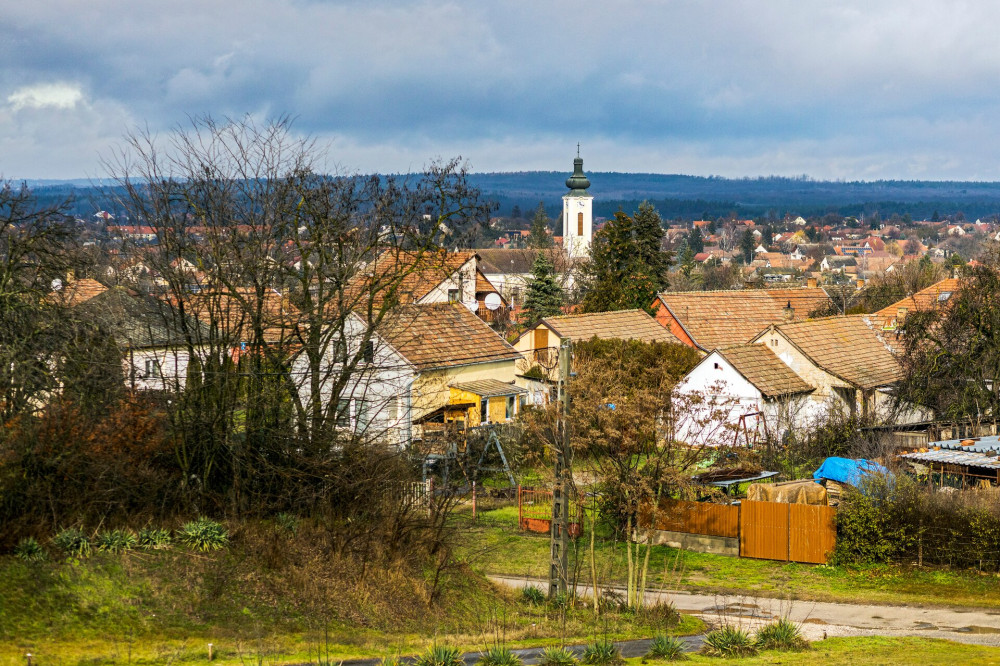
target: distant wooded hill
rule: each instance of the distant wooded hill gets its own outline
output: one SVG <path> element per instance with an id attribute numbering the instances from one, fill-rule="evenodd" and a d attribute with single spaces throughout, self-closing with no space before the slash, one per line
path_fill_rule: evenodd
<path id="1" fill-rule="evenodd" d="M 968 220 L 1000 214 L 1000 182 L 928 181 L 887 180 L 843 182 L 769 176 L 737 179 L 677 175 L 605 172 L 590 172 L 591 192 L 595 197 L 595 215 L 607 217 L 620 208 L 632 212 L 642 200 L 650 200 L 665 218 L 699 219 L 706 217 L 716 218 L 734 213 L 740 217 L 783 216 L 787 213 L 809 216 L 837 213 L 842 215 L 879 214 L 884 218 L 908 214 L 914 219 L 928 219 L 936 212 L 942 216 L 962 212 Z M 541 200 L 550 215 L 554 217 L 561 209 L 561 197 L 566 191 L 564 183 L 570 172 L 533 171 L 471 174 L 471 182 L 497 204 L 497 215 L 508 216 L 516 205 L 527 218 Z M 45 204 L 70 198 L 70 213 L 85 217 L 103 209 L 115 213 L 113 200 L 85 181 L 28 181 Z"/>
<path id="2" fill-rule="evenodd" d="M 841 182 L 812 180 L 808 178 L 767 177 L 734 179 L 678 175 L 589 172 L 596 215 L 609 216 L 620 207 L 627 211 L 634 210 L 641 200 L 650 200 L 666 218 L 681 217 L 691 219 L 723 216 L 735 212 L 740 216 L 755 217 L 770 213 L 779 217 L 787 213 L 808 216 L 833 212 L 845 215 L 871 214 L 877 212 L 884 218 L 896 213 L 917 219 L 930 218 L 936 210 L 941 215 L 963 212 L 970 219 L 1000 214 L 1000 182 L 926 181 L 906 181 L 898 180 Z M 561 209 L 561 197 L 566 191 L 564 182 L 569 172 L 530 172 L 473 174 L 473 182 L 498 203 L 498 214 L 507 216 L 515 204 L 527 215 L 543 200 L 551 216 Z"/>

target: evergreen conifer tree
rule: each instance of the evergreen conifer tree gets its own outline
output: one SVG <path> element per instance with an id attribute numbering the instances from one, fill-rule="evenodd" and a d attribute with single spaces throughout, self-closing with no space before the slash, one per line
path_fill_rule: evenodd
<path id="1" fill-rule="evenodd" d="M 755 240 L 751 230 L 747 229 L 744 233 L 741 239 L 740 246 L 744 263 L 749 264 L 754 260 Z"/>
<path id="2" fill-rule="evenodd" d="M 696 254 L 704 251 L 704 240 L 699 227 L 695 227 L 688 235 L 687 244 L 693 253 Z"/>
<path id="3" fill-rule="evenodd" d="M 657 295 L 667 284 L 667 273 L 672 256 L 661 249 L 663 232 L 659 216 L 651 206 L 644 202 L 634 219 L 620 210 L 595 236 L 591 250 L 591 260 L 584 268 L 582 278 L 584 293 L 582 307 L 585 312 L 598 312 L 631 309 L 649 309 Z"/>
<path id="4" fill-rule="evenodd" d="M 673 258 L 672 253 L 663 251 L 662 246 L 664 237 L 663 220 L 654 207 L 647 201 L 643 201 L 634 215 L 634 235 L 638 250 L 638 259 L 646 266 L 648 275 L 656 285 L 657 292 L 667 288 L 669 281 L 668 274 Z"/>
<path id="5" fill-rule="evenodd" d="M 549 220 L 545 210 L 544 205 L 541 201 L 536 210 L 532 221 L 528 243 L 530 248 L 541 249 L 553 247 L 553 242 L 551 237 L 548 232 L 548 224 Z"/>
<path id="6" fill-rule="evenodd" d="M 531 323 L 541 318 L 560 314 L 563 301 L 563 291 L 554 274 L 554 266 L 544 251 L 539 251 L 536 255 L 532 271 L 532 279 L 528 286 L 523 312 L 522 319 L 526 323 Z"/>

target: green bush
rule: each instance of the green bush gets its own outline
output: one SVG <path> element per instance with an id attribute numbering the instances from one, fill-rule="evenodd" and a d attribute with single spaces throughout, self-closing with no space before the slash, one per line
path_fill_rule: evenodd
<path id="1" fill-rule="evenodd" d="M 502 646 L 492 646 L 483 651 L 477 663 L 482 666 L 521 666 L 523 662 L 513 651 L 506 647 Z"/>
<path id="2" fill-rule="evenodd" d="M 403 666 L 405 662 L 397 655 L 383 657 L 378 663 L 378 666 Z"/>
<path id="3" fill-rule="evenodd" d="M 674 626 L 680 622 L 680 615 L 672 602 L 657 600 L 655 603 L 642 607 L 641 614 L 650 625 L 665 628 Z"/>
<path id="4" fill-rule="evenodd" d="M 78 528 L 68 528 L 59 532 L 53 539 L 53 543 L 57 548 L 70 557 L 80 558 L 89 556 L 91 552 L 91 546 L 90 541 Z"/>
<path id="5" fill-rule="evenodd" d="M 833 561 L 839 564 L 868 564 L 889 563 L 903 556 L 913 543 L 917 520 L 910 518 L 913 498 L 911 482 L 902 477 L 887 478 L 881 475 L 866 475 L 859 488 L 845 492 L 837 513 L 837 538 Z"/>
<path id="6" fill-rule="evenodd" d="M 606 639 L 596 641 L 587 645 L 584 650 L 582 663 L 594 666 L 611 666 L 624 663 L 620 649 L 612 642 Z"/>
<path id="7" fill-rule="evenodd" d="M 177 537 L 180 542 L 195 550 L 203 552 L 218 550 L 223 548 L 228 544 L 229 538 L 228 534 L 224 527 L 219 523 L 206 518 L 200 518 L 185 524 L 178 532 Z"/>
<path id="8" fill-rule="evenodd" d="M 25 537 L 18 542 L 13 551 L 15 556 L 20 559 L 27 562 L 40 562 L 47 559 L 47 553 L 37 540 L 32 537 Z"/>
<path id="9" fill-rule="evenodd" d="M 777 621 L 766 625 L 757 630 L 755 644 L 758 650 L 770 650 L 799 651 L 808 647 L 808 642 L 802 637 L 801 632 L 797 626 L 786 618 L 782 618 Z"/>
<path id="10" fill-rule="evenodd" d="M 575 666 L 578 662 L 571 652 L 562 647 L 551 647 L 543 650 L 538 666 Z"/>
<path id="11" fill-rule="evenodd" d="M 713 630 L 707 633 L 704 638 L 702 651 L 705 655 L 728 658 L 736 658 L 753 656 L 758 653 L 755 643 L 748 632 L 740 628 L 727 625 L 718 629 Z"/>
<path id="12" fill-rule="evenodd" d="M 525 601 L 534 605 L 540 605 L 545 603 L 546 596 L 542 590 L 535 586 L 530 585 L 522 588 L 522 597 Z"/>
<path id="13" fill-rule="evenodd" d="M 171 542 L 171 536 L 168 530 L 160 528 L 148 527 L 141 529 L 138 534 L 138 547 L 148 550 L 166 548 Z"/>
<path id="14" fill-rule="evenodd" d="M 279 528 L 293 535 L 297 533 L 299 524 L 299 518 L 293 514 L 283 512 L 275 515 L 275 525 Z"/>
<path id="15" fill-rule="evenodd" d="M 415 666 L 464 666 L 460 651 L 456 648 L 448 646 L 434 645 L 428 649 L 425 653 L 416 659 Z"/>
<path id="16" fill-rule="evenodd" d="M 685 652 L 685 643 L 678 638 L 666 635 L 657 635 L 652 640 L 649 651 L 646 656 L 647 658 L 674 661 L 685 660 L 689 658 Z"/>
<path id="17" fill-rule="evenodd" d="M 98 551 L 113 553 L 120 553 L 134 548 L 137 543 L 136 537 L 131 531 L 119 529 L 102 532 L 95 538 L 94 544 Z"/>

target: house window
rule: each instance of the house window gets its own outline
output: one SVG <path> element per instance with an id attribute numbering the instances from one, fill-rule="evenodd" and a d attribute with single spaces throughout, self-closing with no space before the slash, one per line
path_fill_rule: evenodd
<path id="1" fill-rule="evenodd" d="M 459 289 L 448 289 L 448 302 L 457 302 L 459 299 Z"/>
<path id="2" fill-rule="evenodd" d="M 714 369 L 719 370 L 721 370 L 721 367 L 719 363 L 715 362 L 714 365 Z"/>
<path id="3" fill-rule="evenodd" d="M 584 232 L 584 217 L 582 212 L 579 212 L 577 220 L 577 236 L 583 236 Z"/>
<path id="4" fill-rule="evenodd" d="M 340 399 L 337 404 L 336 419 L 336 427 L 349 428 L 351 424 L 351 399 Z"/>
<path id="5" fill-rule="evenodd" d="M 522 291 L 520 287 L 513 287 L 511 293 L 511 299 L 513 303 L 520 303 L 521 299 Z"/>
<path id="6" fill-rule="evenodd" d="M 364 343 L 363 350 L 363 355 L 362 353 L 364 363 L 372 363 L 374 360 L 374 341 L 370 340 Z"/>
<path id="7" fill-rule="evenodd" d="M 482 399 L 480 407 L 480 412 L 481 416 L 480 421 L 483 425 L 489 422 L 489 413 L 488 411 L 489 403 L 488 399 Z"/>
<path id="8" fill-rule="evenodd" d="M 398 421 L 402 416 L 402 397 L 398 395 L 391 397 L 389 405 L 389 415 L 392 422 Z"/>
<path id="9" fill-rule="evenodd" d="M 509 420 L 513 419 L 515 414 L 515 396 L 508 396 L 506 400 L 505 418 Z"/>
<path id="10" fill-rule="evenodd" d="M 160 363 L 158 359 L 145 359 L 145 377 L 161 377 L 161 372 Z"/>
<path id="11" fill-rule="evenodd" d="M 358 430 L 362 431 L 367 430 L 370 425 L 372 420 L 371 405 L 371 401 L 360 399 L 354 400 L 355 419 Z"/>

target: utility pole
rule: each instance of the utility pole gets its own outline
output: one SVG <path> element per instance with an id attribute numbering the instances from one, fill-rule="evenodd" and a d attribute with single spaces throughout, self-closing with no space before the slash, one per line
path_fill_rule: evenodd
<path id="1" fill-rule="evenodd" d="M 568 549 L 569 543 L 568 526 L 569 500 L 568 496 L 570 468 L 572 457 L 569 420 L 569 396 L 568 385 L 570 377 L 572 344 L 568 338 L 560 342 L 558 364 L 559 369 L 558 392 L 559 407 L 558 432 L 560 441 L 555 448 L 555 459 L 552 515 L 550 537 L 550 546 L 549 599 L 554 598 L 561 593 L 565 594 L 568 590 Z"/>

